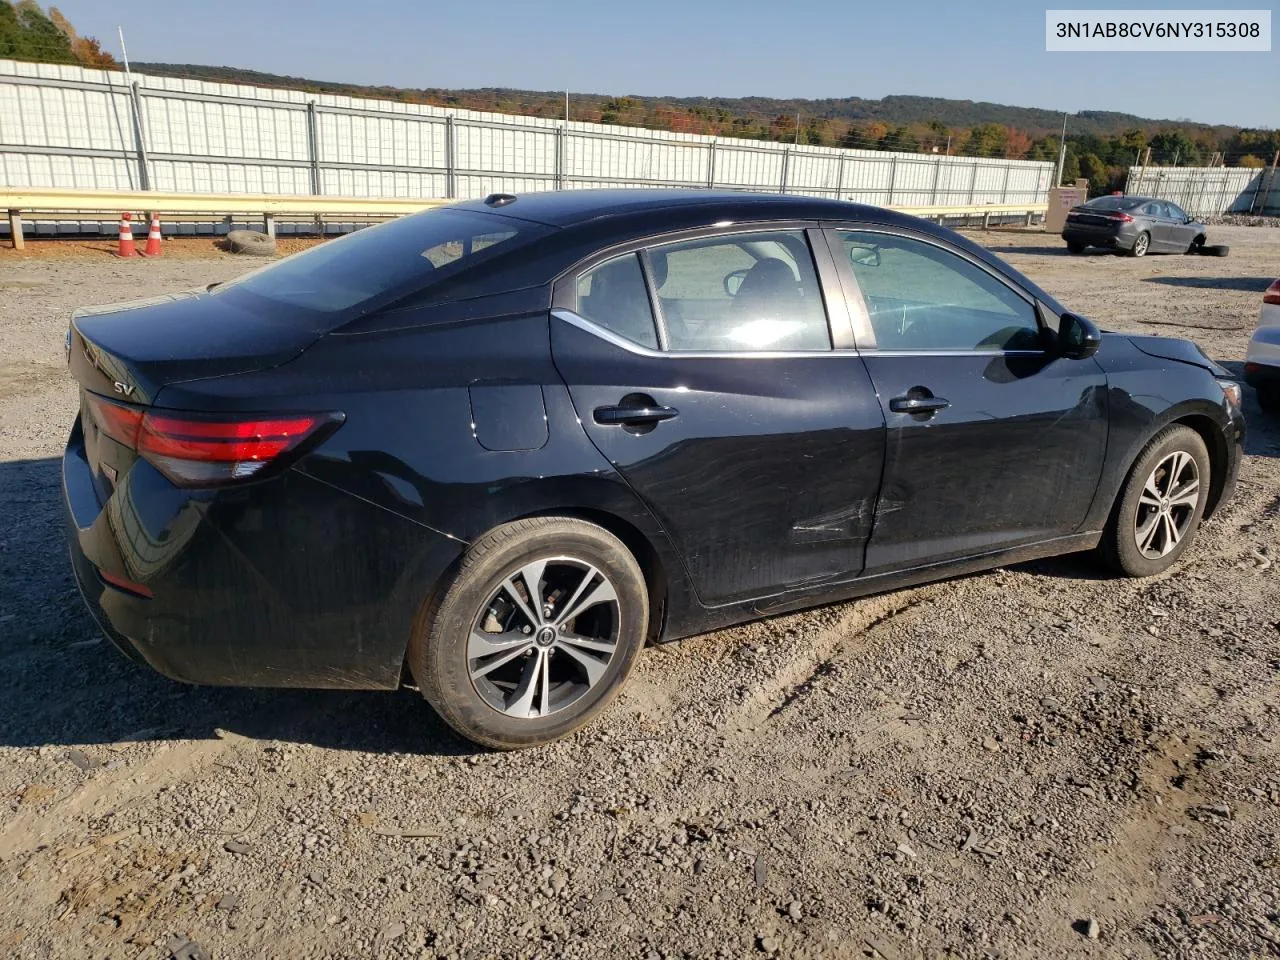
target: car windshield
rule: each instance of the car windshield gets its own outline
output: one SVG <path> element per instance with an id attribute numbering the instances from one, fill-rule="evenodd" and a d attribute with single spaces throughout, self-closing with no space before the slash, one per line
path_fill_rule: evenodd
<path id="1" fill-rule="evenodd" d="M 1085 206 L 1091 209 L 1112 211 L 1117 210 L 1126 210 L 1137 206 L 1145 201 L 1130 197 L 1105 196 L 1088 201 Z"/>
<path id="2" fill-rule="evenodd" d="M 393 291 L 414 292 L 547 234 L 550 229 L 542 225 L 484 213 L 443 209 L 417 214 L 354 232 L 284 259 L 215 288 L 214 294 L 236 289 L 294 307 L 326 313 L 342 312 Z"/>

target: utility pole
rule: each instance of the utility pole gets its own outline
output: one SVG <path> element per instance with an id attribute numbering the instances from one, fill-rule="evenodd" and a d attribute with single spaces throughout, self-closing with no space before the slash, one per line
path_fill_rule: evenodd
<path id="1" fill-rule="evenodd" d="M 565 100 L 564 119 L 566 123 L 569 121 L 569 113 L 570 109 L 569 104 L 569 93 L 567 89 L 565 92 Z"/>
<path id="2" fill-rule="evenodd" d="M 122 26 L 118 25 L 118 33 L 120 41 L 122 54 L 122 58 L 124 62 L 127 83 L 131 82 L 131 76 L 129 62 Z"/>
<path id="3" fill-rule="evenodd" d="M 795 146 L 799 144 L 800 120 L 800 112 L 798 111 L 796 115 L 795 142 Z"/>
<path id="4" fill-rule="evenodd" d="M 948 157 L 950 154 L 950 149 L 952 136 L 948 133 L 946 143 L 946 148 L 945 152 Z"/>
<path id="5" fill-rule="evenodd" d="M 1068 113 L 1064 112 L 1062 131 L 1060 138 L 1060 148 L 1055 181 L 1055 186 L 1061 186 L 1063 177 L 1065 170 L 1065 137 Z"/>

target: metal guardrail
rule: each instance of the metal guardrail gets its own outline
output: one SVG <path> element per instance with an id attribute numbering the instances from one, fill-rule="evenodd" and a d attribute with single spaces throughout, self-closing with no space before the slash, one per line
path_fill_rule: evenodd
<path id="1" fill-rule="evenodd" d="M 123 212 L 150 214 L 230 217 L 241 215 L 263 222 L 265 231 L 273 236 L 276 217 L 305 219 L 341 217 L 368 219 L 387 219 L 453 203 L 449 200 L 410 198 L 361 198 L 303 195 L 229 195 L 185 194 L 142 191 L 95 191 L 0 187 L 0 209 L 7 209 L 13 246 L 20 249 L 24 246 L 22 220 L 24 214 L 49 214 L 62 215 L 78 213 L 117 216 Z"/>
<path id="2" fill-rule="evenodd" d="M 125 212 L 171 217 L 185 215 L 228 217 L 240 215 L 263 221 L 265 231 L 274 236 L 275 217 L 306 219 L 341 217 L 365 219 L 387 219 L 454 203 L 445 199 L 397 198 L 363 198 L 305 195 L 239 195 L 182 194 L 145 191 L 95 191 L 0 187 L 0 209 L 7 209 L 13 245 L 20 250 L 24 245 L 22 219 L 24 214 L 50 214 L 62 216 L 78 213 L 115 216 Z M 925 218 L 982 217 L 987 227 L 991 216 L 1025 215 L 1029 224 L 1033 216 L 1046 214 L 1047 203 L 1020 203 L 965 206 L 893 206 L 897 211 Z"/>

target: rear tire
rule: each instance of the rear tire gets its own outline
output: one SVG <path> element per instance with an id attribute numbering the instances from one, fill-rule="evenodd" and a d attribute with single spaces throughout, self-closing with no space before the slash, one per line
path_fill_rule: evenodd
<path id="1" fill-rule="evenodd" d="M 407 661 L 424 697 L 459 735 L 484 746 L 506 750 L 546 744 L 575 732 L 596 716 L 622 688 L 648 633 L 648 593 L 641 567 L 623 543 L 605 530 L 578 518 L 533 518 L 501 525 L 475 542 L 463 557 L 459 570 L 437 606 L 424 612 L 409 644 Z"/>
<path id="2" fill-rule="evenodd" d="M 1149 249 L 1150 239 L 1150 235 L 1144 231 L 1137 236 L 1132 247 L 1129 252 L 1131 256 L 1136 258 L 1145 256 Z"/>
<path id="3" fill-rule="evenodd" d="M 1086 245 L 1078 242 L 1067 242 L 1067 249 L 1069 253 L 1078 255 L 1084 253 L 1086 249 Z"/>
<path id="4" fill-rule="evenodd" d="M 1113 509 L 1098 550 L 1104 562 L 1115 574 L 1130 577 L 1147 577 L 1163 572 L 1176 563 L 1195 538 L 1206 506 L 1211 479 L 1211 466 L 1205 442 L 1193 429 L 1181 424 L 1171 424 L 1155 435 L 1137 459 Z"/>
<path id="5" fill-rule="evenodd" d="M 268 257 L 276 255 L 276 241 L 267 234 L 249 230 L 232 230 L 226 236 L 226 248 L 229 252 L 254 256 Z"/>

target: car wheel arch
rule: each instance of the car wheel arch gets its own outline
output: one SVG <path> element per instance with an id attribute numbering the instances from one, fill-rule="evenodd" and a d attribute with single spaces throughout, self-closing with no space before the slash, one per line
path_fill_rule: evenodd
<path id="1" fill-rule="evenodd" d="M 1188 426 L 1198 434 L 1204 442 L 1209 454 L 1211 473 L 1209 491 L 1202 519 L 1208 519 L 1213 515 L 1220 502 L 1227 476 L 1227 464 L 1230 456 L 1226 437 L 1217 422 L 1205 414 L 1188 414 L 1176 418 L 1168 422 Z"/>
<path id="2" fill-rule="evenodd" d="M 576 519 L 595 524 L 619 539 L 637 561 L 644 576 L 649 596 L 650 610 L 649 635 L 646 642 L 653 643 L 661 634 L 666 618 L 669 589 L 669 565 L 647 535 L 631 522 L 614 513 L 602 509 L 589 507 L 547 508 L 511 520 L 552 517 Z"/>
<path id="3" fill-rule="evenodd" d="M 1227 439 L 1218 420 L 1202 409 L 1198 409 L 1193 404 L 1180 404 L 1149 422 L 1138 438 L 1128 446 L 1116 487 L 1112 492 L 1108 514 L 1114 508 L 1143 452 L 1157 435 L 1168 426 L 1175 424 L 1185 425 L 1194 430 L 1204 442 L 1209 454 L 1211 475 L 1209 493 L 1203 517 L 1207 519 L 1213 514 L 1221 499 L 1227 477 L 1230 453 Z"/>

